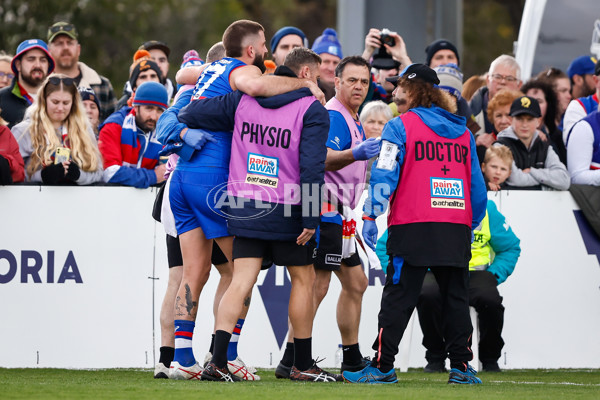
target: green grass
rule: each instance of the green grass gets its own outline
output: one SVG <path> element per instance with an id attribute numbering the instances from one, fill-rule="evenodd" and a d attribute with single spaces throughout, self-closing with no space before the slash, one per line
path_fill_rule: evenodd
<path id="1" fill-rule="evenodd" d="M 258 382 L 228 383 L 157 380 L 152 379 L 152 371 L 143 369 L 76 370 L 53 369 L 0 369 L 0 399 L 96 399 L 100 398 L 123 399 L 215 399 L 226 398 L 231 400 L 246 399 L 275 400 L 300 399 L 320 400 L 329 399 L 391 399 L 395 400 L 424 399 L 541 399 L 546 400 L 600 399 L 600 370 L 508 370 L 501 373 L 480 373 L 483 385 L 447 385 L 447 374 L 427 374 L 417 370 L 411 370 L 407 373 L 398 373 L 399 383 L 387 385 L 358 385 L 346 383 L 299 383 L 274 379 L 273 370 L 259 371 L 262 380 Z"/>

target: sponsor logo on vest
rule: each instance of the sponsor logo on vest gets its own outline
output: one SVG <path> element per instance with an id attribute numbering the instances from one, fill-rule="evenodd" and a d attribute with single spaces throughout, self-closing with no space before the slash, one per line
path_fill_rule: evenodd
<path id="1" fill-rule="evenodd" d="M 465 201 L 461 200 L 455 200 L 435 199 L 431 199 L 431 207 L 434 208 L 458 209 L 465 209 Z"/>
<path id="2" fill-rule="evenodd" d="M 268 126 L 253 123 L 243 122 L 240 134 L 241 140 L 244 141 L 247 134 L 250 138 L 246 138 L 250 143 L 254 143 L 271 147 L 277 147 L 286 149 L 289 148 L 291 140 L 291 131 L 280 127 Z"/>
<path id="3" fill-rule="evenodd" d="M 420 141 L 415 141 L 415 161 L 421 161 L 425 159 L 432 161 L 436 160 L 442 162 L 456 162 L 465 164 L 470 161 L 469 154 L 469 147 L 453 142 L 438 142 L 428 141 L 424 142 Z"/>
<path id="4" fill-rule="evenodd" d="M 247 172 L 252 173 L 275 177 L 279 176 L 278 175 L 278 158 L 274 157 L 270 157 L 252 153 L 249 153 L 247 163 Z"/>
<path id="5" fill-rule="evenodd" d="M 247 173 L 245 182 L 249 184 L 265 186 L 273 188 L 277 188 L 279 179 L 275 178 L 271 179 L 272 178 L 266 178 L 262 176 L 258 175 L 248 174 Z"/>
<path id="6" fill-rule="evenodd" d="M 338 265 L 341 263 L 341 259 L 342 259 L 340 254 L 326 254 L 325 259 L 325 264 Z"/>
<path id="7" fill-rule="evenodd" d="M 460 199 L 464 199 L 463 183 L 462 179 L 442 178 L 434 178 L 430 178 L 431 193 L 431 197 L 455 198 Z"/>

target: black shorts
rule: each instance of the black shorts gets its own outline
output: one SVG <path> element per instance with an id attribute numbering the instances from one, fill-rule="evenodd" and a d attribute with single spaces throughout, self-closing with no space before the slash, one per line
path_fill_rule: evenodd
<path id="1" fill-rule="evenodd" d="M 313 264 L 316 253 L 316 243 L 312 238 L 305 246 L 299 246 L 293 241 L 288 241 L 266 240 L 235 237 L 233 244 L 233 259 L 242 258 L 261 258 L 270 260 L 274 264 L 282 266 L 300 266 Z"/>
<path id="2" fill-rule="evenodd" d="M 179 237 L 173 237 L 169 235 L 166 235 L 167 252 L 168 264 L 170 268 L 183 265 L 183 260 L 180 245 Z M 211 264 L 216 265 L 224 264 L 228 262 L 227 258 L 224 254 L 219 247 L 214 241 L 211 258 Z"/>
<path id="3" fill-rule="evenodd" d="M 179 237 L 174 237 L 167 234 L 166 237 L 167 253 L 168 263 L 169 269 L 177 266 L 182 266 L 183 264 L 182 254 L 180 244 Z"/>
<path id="4" fill-rule="evenodd" d="M 346 266 L 351 267 L 361 265 L 361 261 L 357 252 L 347 258 L 341 259 L 343 231 L 342 225 L 337 223 L 320 221 L 319 229 L 319 240 L 316 257 L 314 264 L 316 269 L 332 271 L 340 271 L 342 261 Z"/>
<path id="5" fill-rule="evenodd" d="M 211 258 L 211 262 L 214 266 L 219 265 L 227 263 L 228 261 L 227 257 L 224 254 L 218 245 L 216 241 L 213 241 L 213 244 Z"/>

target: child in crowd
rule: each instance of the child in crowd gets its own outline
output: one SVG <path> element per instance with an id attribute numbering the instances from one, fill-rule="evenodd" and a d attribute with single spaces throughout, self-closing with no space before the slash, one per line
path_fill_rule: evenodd
<path id="1" fill-rule="evenodd" d="M 504 183 L 511 174 L 512 164 L 514 160 L 511 152 L 509 148 L 503 145 L 496 145 L 487 149 L 485 153 L 484 160 L 481 165 L 482 171 L 488 190 L 493 191 L 498 191 L 505 187 Z"/>
<path id="2" fill-rule="evenodd" d="M 507 188 L 538 190 L 567 190 L 570 185 L 570 179 L 566 168 L 548 142 L 540 139 L 536 128 L 539 124 L 541 115 L 540 107 L 538 101 L 532 97 L 522 96 L 512 102 L 510 114 L 513 118 L 511 126 L 499 133 L 497 142 L 506 146 L 511 150 L 514 159 L 511 173 L 507 181 Z"/>

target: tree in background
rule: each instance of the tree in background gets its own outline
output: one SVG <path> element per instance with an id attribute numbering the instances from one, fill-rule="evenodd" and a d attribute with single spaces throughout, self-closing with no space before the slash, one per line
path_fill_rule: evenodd
<path id="1" fill-rule="evenodd" d="M 171 76 L 176 71 L 185 52 L 193 47 L 204 58 L 207 50 L 216 42 L 221 40 L 223 32 L 230 23 L 239 19 L 251 19 L 259 22 L 266 28 L 267 44 L 272 35 L 282 26 L 291 25 L 301 27 L 311 42 L 328 26 L 335 26 L 336 10 L 336 0 L 298 0 L 287 1 L 273 0 L 152 0 L 148 1 L 130 0 L 82 0 L 76 1 L 54 0 L 3 0 L 0 4 L 0 48 L 13 55 L 20 41 L 31 38 L 47 39 L 47 29 L 55 22 L 63 20 L 73 23 L 77 27 L 82 51 L 80 59 L 111 80 L 118 98 L 128 76 L 133 54 L 142 43 L 149 40 L 165 41 L 171 49 Z"/>

